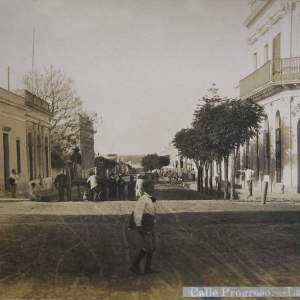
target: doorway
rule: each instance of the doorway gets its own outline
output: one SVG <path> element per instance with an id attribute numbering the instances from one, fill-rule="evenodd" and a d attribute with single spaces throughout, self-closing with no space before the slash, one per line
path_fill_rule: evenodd
<path id="1" fill-rule="evenodd" d="M 4 168 L 4 174 L 5 190 L 7 191 L 9 190 L 9 186 L 8 179 L 10 173 L 9 160 L 9 137 L 7 133 L 3 133 L 3 150 Z"/>

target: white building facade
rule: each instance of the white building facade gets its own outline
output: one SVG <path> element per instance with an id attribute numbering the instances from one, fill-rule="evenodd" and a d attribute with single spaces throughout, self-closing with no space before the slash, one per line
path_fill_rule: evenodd
<path id="1" fill-rule="evenodd" d="M 248 5 L 250 14 L 244 24 L 248 29 L 248 53 L 249 75 L 240 81 L 240 97 L 245 100 L 253 99 L 264 106 L 266 113 L 259 136 L 242 150 L 238 168 L 249 167 L 256 171 L 258 182 L 261 182 L 264 175 L 269 175 L 272 183 L 271 188 L 293 192 L 300 192 L 300 0 L 251 0 Z"/>

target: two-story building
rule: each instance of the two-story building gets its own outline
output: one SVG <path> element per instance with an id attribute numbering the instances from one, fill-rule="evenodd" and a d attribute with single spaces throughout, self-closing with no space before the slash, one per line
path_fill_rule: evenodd
<path id="1" fill-rule="evenodd" d="M 4 89 L 0 88 L 0 128 L 2 131 L 2 137 L 0 140 L 0 188 L 3 190 L 9 190 L 8 178 L 12 169 L 16 169 L 18 174 L 18 193 L 27 193 L 31 182 L 36 182 L 38 189 L 50 189 L 52 186 L 51 169 L 50 148 L 51 139 L 50 128 L 51 115 L 48 103 L 25 90 L 19 91 L 18 95 L 10 92 Z"/>
<path id="2" fill-rule="evenodd" d="M 255 170 L 261 180 L 265 174 L 270 175 L 273 188 L 287 190 L 300 193 L 300 0 L 250 0 L 249 5 L 249 15 L 244 24 L 248 30 L 248 53 L 249 75 L 240 81 L 240 97 L 245 100 L 253 99 L 264 106 L 266 114 L 262 126 L 260 134 L 256 140 L 251 142 L 244 150 L 240 163 L 243 167 L 249 167 Z"/>

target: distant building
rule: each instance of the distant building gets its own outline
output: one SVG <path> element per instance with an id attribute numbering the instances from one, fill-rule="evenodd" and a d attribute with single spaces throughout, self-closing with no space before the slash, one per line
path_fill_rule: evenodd
<path id="1" fill-rule="evenodd" d="M 260 182 L 264 175 L 270 175 L 273 188 L 281 190 L 283 186 L 288 190 L 300 193 L 300 0 L 250 0 L 249 5 L 249 15 L 244 24 L 248 30 L 248 43 L 249 49 L 248 53 L 249 75 L 240 81 L 240 97 L 245 100 L 253 99 L 264 106 L 266 114 L 262 126 L 262 130 L 257 140 L 253 141 L 243 149 L 238 168 L 247 167 L 254 169 L 259 176 Z"/>
<path id="2" fill-rule="evenodd" d="M 52 186 L 51 169 L 50 152 L 51 138 L 50 125 L 51 115 L 48 103 L 32 94 L 26 90 L 18 91 L 19 95 L 10 92 L 4 89 L 0 88 L 0 128 L 2 132 L 2 137 L 0 140 L 0 189 L 9 190 L 8 178 L 12 169 L 16 169 L 18 174 L 18 192 L 23 193 L 28 191 L 30 183 L 34 182 L 42 189 L 50 189 Z"/>
<path id="3" fill-rule="evenodd" d="M 79 137 L 78 146 L 80 149 L 82 157 L 82 164 L 81 166 L 83 170 L 85 170 L 94 167 L 95 152 L 94 151 L 94 135 L 96 132 L 94 128 L 94 123 L 92 119 L 88 116 L 82 115 L 83 114 L 78 114 L 78 119 Z"/>
<path id="4" fill-rule="evenodd" d="M 107 159 L 117 161 L 118 159 L 118 155 L 116 154 L 107 154 L 106 157 Z"/>
<path id="5" fill-rule="evenodd" d="M 174 166 L 176 170 L 176 172 L 180 175 L 185 174 L 189 175 L 191 170 L 194 168 L 196 168 L 194 162 L 190 159 L 187 158 L 180 155 L 178 150 L 171 141 L 166 148 L 165 146 L 164 152 L 163 150 L 162 155 L 167 156 L 169 156 L 170 160 L 170 165 Z"/>

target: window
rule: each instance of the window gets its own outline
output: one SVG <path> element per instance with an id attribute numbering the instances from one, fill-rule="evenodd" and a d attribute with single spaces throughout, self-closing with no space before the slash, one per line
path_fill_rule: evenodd
<path id="1" fill-rule="evenodd" d="M 37 134 L 37 147 L 38 163 L 38 177 L 40 180 L 41 176 L 42 160 L 41 155 L 42 146 L 41 143 L 40 134 Z"/>
<path id="2" fill-rule="evenodd" d="M 275 134 L 275 146 L 276 164 L 276 182 L 280 183 L 281 181 L 281 123 L 280 114 L 278 110 L 276 114 L 275 127 L 276 125 Z"/>
<path id="3" fill-rule="evenodd" d="M 48 137 L 45 137 L 45 157 L 46 165 L 45 163 L 46 171 L 46 177 L 49 177 L 49 152 Z"/>
<path id="4" fill-rule="evenodd" d="M 267 63 L 269 59 L 269 47 L 267 43 L 264 47 L 264 63 Z"/>
<path id="5" fill-rule="evenodd" d="M 29 177 L 30 181 L 33 180 L 33 149 L 32 136 L 30 132 L 28 134 L 28 153 L 29 169 Z"/>
<path id="6" fill-rule="evenodd" d="M 266 174 L 270 174 L 270 144 L 269 127 L 268 116 L 266 116 L 264 122 L 263 141 L 263 165 L 264 171 Z"/>
<path id="7" fill-rule="evenodd" d="M 253 54 L 253 71 L 257 70 L 257 52 Z"/>
<path id="8" fill-rule="evenodd" d="M 16 140 L 16 144 L 17 160 L 17 171 L 19 175 L 21 172 L 21 157 L 20 144 L 20 140 Z"/>

